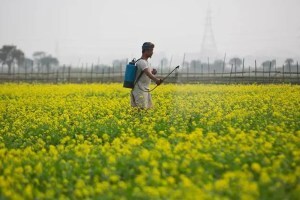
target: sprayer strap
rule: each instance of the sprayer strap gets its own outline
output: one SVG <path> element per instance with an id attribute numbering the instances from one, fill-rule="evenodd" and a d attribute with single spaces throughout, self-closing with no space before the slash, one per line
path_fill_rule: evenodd
<path id="1" fill-rule="evenodd" d="M 134 89 L 135 86 L 141 77 L 143 73 L 143 71 L 141 71 L 141 72 L 135 81 L 133 89 Z M 138 59 L 135 63 L 142 59 L 141 57 L 140 59 Z"/>
<path id="2" fill-rule="evenodd" d="M 141 77 L 143 73 L 143 70 L 139 75 L 134 84 L 134 86 L 135 86 Z"/>

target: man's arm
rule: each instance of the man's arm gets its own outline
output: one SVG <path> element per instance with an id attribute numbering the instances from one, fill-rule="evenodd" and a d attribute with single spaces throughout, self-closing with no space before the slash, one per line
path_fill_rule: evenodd
<path id="1" fill-rule="evenodd" d="M 143 70 L 146 75 L 158 85 L 160 85 L 162 82 L 162 80 L 157 78 L 150 72 L 149 68 L 147 68 Z"/>

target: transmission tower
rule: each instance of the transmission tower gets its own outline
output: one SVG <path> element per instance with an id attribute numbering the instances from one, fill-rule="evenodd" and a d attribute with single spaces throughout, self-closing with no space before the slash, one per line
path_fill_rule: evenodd
<path id="1" fill-rule="evenodd" d="M 205 28 L 202 42 L 201 53 L 201 57 L 209 58 L 213 58 L 217 57 L 218 52 L 214 36 L 212 26 L 212 24 L 211 9 L 209 5 L 208 7 L 205 24 Z"/>

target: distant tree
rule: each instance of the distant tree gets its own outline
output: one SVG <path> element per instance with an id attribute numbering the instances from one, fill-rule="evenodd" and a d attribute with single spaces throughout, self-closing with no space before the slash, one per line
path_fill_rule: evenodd
<path id="1" fill-rule="evenodd" d="M 223 60 L 219 59 L 217 59 L 217 61 L 216 59 L 212 65 L 212 69 L 211 67 L 213 73 L 213 69 L 214 70 L 217 72 L 221 72 L 223 68 L 224 62 Z"/>
<path id="2" fill-rule="evenodd" d="M 192 72 L 200 72 L 201 65 L 201 61 L 199 60 L 192 60 L 190 63 L 190 67 Z"/>
<path id="3" fill-rule="evenodd" d="M 114 67 L 118 66 L 122 64 L 123 64 L 121 60 L 115 59 L 114 61 L 113 59 L 112 66 Z"/>
<path id="4" fill-rule="evenodd" d="M 50 71 L 50 70 L 53 66 L 57 66 L 59 63 L 58 59 L 54 57 L 50 56 L 52 55 L 48 55 L 44 52 L 42 51 L 38 51 L 34 53 L 33 54 L 34 61 L 36 65 L 39 72 L 43 70 Z"/>
<path id="5" fill-rule="evenodd" d="M 17 46 L 9 45 L 4 45 L 0 50 L 0 61 L 2 64 L 6 64 L 8 67 L 8 72 L 10 75 L 11 71 L 12 65 L 14 62 L 17 62 L 17 65 L 20 66 L 24 61 L 24 55 L 23 51 L 20 50 L 15 47 Z"/>
<path id="6" fill-rule="evenodd" d="M 25 58 L 23 65 L 23 67 L 25 70 L 29 70 L 33 69 L 33 60 L 29 58 Z"/>
<path id="7" fill-rule="evenodd" d="M 112 66 L 113 66 L 115 71 L 120 71 L 124 69 L 127 64 L 128 60 L 127 62 L 127 59 L 115 59 L 114 61 L 113 59 Z"/>
<path id="8" fill-rule="evenodd" d="M 18 67 L 22 65 L 25 60 L 25 55 L 23 51 L 17 49 L 17 51 L 16 49 L 13 53 L 13 56 L 17 62 Z"/>
<path id="9" fill-rule="evenodd" d="M 46 53 L 42 51 L 37 51 L 39 52 L 34 52 L 33 55 L 34 58 L 39 58 L 47 56 L 46 55 Z"/>
<path id="10" fill-rule="evenodd" d="M 272 65 L 272 61 L 268 60 L 266 62 L 265 60 L 262 64 L 262 67 L 268 69 L 269 69 L 271 63 L 271 67 Z"/>
<path id="11" fill-rule="evenodd" d="M 38 72 L 40 72 L 42 70 L 41 59 L 46 56 L 46 53 L 42 51 L 37 51 L 39 52 L 34 52 L 33 54 L 34 62 L 37 68 Z"/>
<path id="12" fill-rule="evenodd" d="M 51 55 L 47 55 L 49 56 L 46 56 L 40 59 L 41 65 L 41 66 L 46 68 L 47 71 L 51 71 L 50 70 L 53 65 L 56 66 L 60 63 L 59 62 L 58 59 L 51 56 Z"/>
<path id="13" fill-rule="evenodd" d="M 292 58 L 287 58 L 285 61 L 286 66 L 290 67 L 289 68 L 290 73 L 292 70 L 293 65 L 294 61 Z"/>
<path id="14" fill-rule="evenodd" d="M 272 59 L 274 60 L 267 60 L 265 61 L 261 64 L 263 68 L 269 69 L 271 64 L 271 69 L 273 69 L 274 68 L 276 64 L 276 60 Z"/>
<path id="15" fill-rule="evenodd" d="M 24 61 L 20 66 L 19 64 L 19 68 L 21 68 L 25 70 L 31 70 L 33 67 L 33 60 L 25 57 L 24 60 Z"/>
<path id="16" fill-rule="evenodd" d="M 271 61 L 271 69 L 275 69 L 274 68 L 276 69 L 276 60 L 274 59 L 272 60 Z"/>
<path id="17" fill-rule="evenodd" d="M 290 65 L 291 66 L 294 62 L 295 61 L 291 58 L 287 58 L 285 61 L 285 64 L 289 66 Z"/>
<path id="18" fill-rule="evenodd" d="M 102 71 L 107 69 L 108 67 L 109 66 L 102 64 L 97 65 L 95 67 L 95 71 L 99 72 L 103 72 Z M 126 63 L 127 65 L 127 62 Z M 124 66 L 125 66 L 125 65 L 124 64 Z M 125 68 L 124 67 L 124 69 L 125 69 Z"/>
<path id="19" fill-rule="evenodd" d="M 235 57 L 231 59 L 230 58 L 229 64 L 232 65 L 232 63 L 234 67 L 240 68 L 242 64 L 242 60 L 240 58 L 236 57 Z"/>
<path id="20" fill-rule="evenodd" d="M 274 58 L 271 62 L 271 66 L 274 67 L 275 67 L 276 63 L 276 60 Z"/>

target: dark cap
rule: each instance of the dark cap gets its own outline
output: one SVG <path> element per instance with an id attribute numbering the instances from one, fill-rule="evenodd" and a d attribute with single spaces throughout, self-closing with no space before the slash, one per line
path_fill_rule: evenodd
<path id="1" fill-rule="evenodd" d="M 144 44 L 143 42 L 142 50 L 146 50 L 153 49 L 154 48 L 154 44 L 150 42 L 145 42 Z"/>

